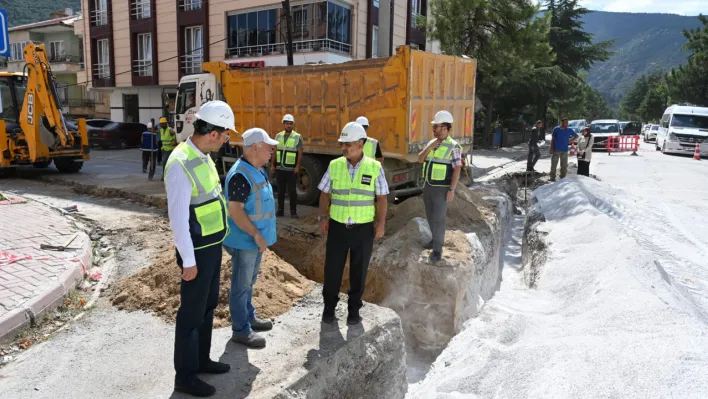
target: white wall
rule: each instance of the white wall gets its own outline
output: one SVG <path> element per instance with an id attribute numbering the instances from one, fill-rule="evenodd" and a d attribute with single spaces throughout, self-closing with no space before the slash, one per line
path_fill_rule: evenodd
<path id="1" fill-rule="evenodd" d="M 353 58 L 338 54 L 326 52 L 312 52 L 310 53 L 293 53 L 293 60 L 295 65 L 302 65 L 308 62 L 340 63 L 349 61 Z M 287 66 L 287 55 L 275 55 L 273 56 L 249 57 L 225 60 L 226 63 L 236 63 L 256 61 L 264 61 L 266 67 L 273 66 Z"/>
<path id="2" fill-rule="evenodd" d="M 150 86 L 148 87 L 126 87 L 114 89 L 111 95 L 111 119 L 120 122 L 125 121 L 125 112 L 123 108 L 123 94 L 137 94 L 139 101 L 139 118 L 141 123 L 147 124 L 152 117 L 157 121 L 162 115 L 162 88 L 158 86 Z"/>

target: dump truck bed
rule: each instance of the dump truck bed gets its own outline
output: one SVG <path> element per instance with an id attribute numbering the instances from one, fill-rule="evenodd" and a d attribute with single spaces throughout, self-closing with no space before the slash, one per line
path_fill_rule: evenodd
<path id="1" fill-rule="evenodd" d="M 368 134 L 379 140 L 384 157 L 415 163 L 417 154 L 433 136 L 430 122 L 437 111 L 445 109 L 453 113 L 455 121 L 451 135 L 464 146 L 472 145 L 474 114 L 476 61 L 472 59 L 415 51 L 403 45 L 393 57 L 352 61 L 339 64 L 311 65 L 249 69 L 230 69 L 228 64 L 221 62 L 203 64 L 203 71 L 213 73 L 220 83 L 223 95 L 234 111 L 238 130 L 242 132 L 254 126 L 266 129 L 272 136 L 282 130 L 281 117 L 288 112 L 296 119 L 295 130 L 303 135 L 306 153 L 341 155 L 338 139 L 342 126 L 360 116 L 367 116 L 371 125 Z M 239 134 L 231 136 L 233 144 L 241 142 Z"/>

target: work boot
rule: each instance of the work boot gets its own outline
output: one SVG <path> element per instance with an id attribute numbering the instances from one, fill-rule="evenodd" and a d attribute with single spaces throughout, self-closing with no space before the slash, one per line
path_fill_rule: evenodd
<path id="1" fill-rule="evenodd" d="M 205 361 L 201 361 L 200 366 L 198 372 L 206 374 L 222 374 L 227 373 L 230 369 L 230 365 L 225 363 L 213 361 L 210 358 Z"/>
<path id="2" fill-rule="evenodd" d="M 248 335 L 233 335 L 231 339 L 232 342 L 239 343 L 244 345 L 250 348 L 263 348 L 266 346 L 266 342 L 265 338 L 253 332 Z"/>
<path id="3" fill-rule="evenodd" d="M 358 311 L 350 311 L 347 318 L 347 324 L 350 325 L 355 325 L 361 323 L 362 319 L 360 316 Z"/>
<path id="4" fill-rule="evenodd" d="M 210 385 L 198 378 L 196 378 L 193 382 L 188 384 L 177 381 L 175 381 L 175 391 L 198 397 L 208 397 L 214 395 L 216 389 L 211 385 Z"/>
<path id="5" fill-rule="evenodd" d="M 427 250 L 433 249 L 433 242 L 432 240 L 428 242 L 423 245 L 424 250 L 425 249 L 429 249 Z"/>
<path id="6" fill-rule="evenodd" d="M 335 313 L 335 308 L 327 307 L 325 307 L 322 317 L 322 322 L 325 323 L 332 324 L 336 320 Z"/>
<path id="7" fill-rule="evenodd" d="M 261 319 L 257 317 L 253 317 L 255 318 L 250 321 L 251 328 L 255 331 L 267 331 L 272 329 L 273 325 L 271 320 L 265 319 Z"/>
<path id="8" fill-rule="evenodd" d="M 430 256 L 430 261 L 436 262 L 437 261 L 441 260 L 441 252 L 437 251 L 433 251 L 431 255 Z"/>
<path id="9" fill-rule="evenodd" d="M 299 218 L 296 212 L 295 211 L 291 211 L 291 218 L 296 219 L 298 219 Z"/>
<path id="10" fill-rule="evenodd" d="M 284 210 L 278 210 L 276 213 L 276 217 L 283 217 L 284 215 Z"/>

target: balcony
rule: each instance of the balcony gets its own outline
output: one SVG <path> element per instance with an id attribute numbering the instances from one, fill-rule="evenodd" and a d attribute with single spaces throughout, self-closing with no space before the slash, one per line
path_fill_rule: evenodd
<path id="1" fill-rule="evenodd" d="M 297 41 L 293 43 L 293 50 L 295 53 L 312 52 L 329 52 L 336 53 L 348 56 L 351 54 L 351 45 L 346 43 L 341 42 L 330 39 L 316 39 L 318 40 Z M 254 46 L 236 47 L 228 48 L 226 56 L 234 58 L 287 54 L 286 43 L 276 43 Z"/>
<path id="2" fill-rule="evenodd" d="M 204 0 L 179 0 L 179 10 L 182 11 L 189 11 L 198 10 L 202 8 L 202 1 Z"/>
<path id="3" fill-rule="evenodd" d="M 203 61 L 202 55 L 197 55 L 191 54 L 189 55 L 185 55 L 181 56 L 182 60 L 181 61 L 181 70 L 184 75 L 201 73 L 202 71 L 201 65 Z"/>
<path id="4" fill-rule="evenodd" d="M 83 59 L 79 56 L 75 55 L 61 54 L 50 54 L 48 58 L 52 69 L 52 72 L 59 75 L 64 74 L 68 74 L 75 73 L 83 69 Z"/>
<path id="5" fill-rule="evenodd" d="M 104 26 L 108 24 L 108 13 L 106 9 L 99 9 L 97 10 L 92 10 L 90 13 L 90 26 Z"/>
<path id="6" fill-rule="evenodd" d="M 133 75 L 141 77 L 149 77 L 153 76 L 153 63 L 151 59 L 147 59 L 143 60 L 133 60 Z"/>
<path id="7" fill-rule="evenodd" d="M 136 0 L 131 2 L 130 10 L 132 19 L 146 19 L 151 17 L 151 7 L 150 0 Z"/>

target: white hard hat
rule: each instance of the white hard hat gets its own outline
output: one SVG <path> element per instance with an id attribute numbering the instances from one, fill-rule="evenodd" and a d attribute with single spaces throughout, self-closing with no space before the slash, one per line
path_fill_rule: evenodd
<path id="1" fill-rule="evenodd" d="M 147 126 L 146 124 L 147 128 L 148 129 L 152 129 L 152 126 L 153 128 L 152 122 L 148 122 Z"/>
<path id="2" fill-rule="evenodd" d="M 356 123 L 357 123 L 363 126 L 367 127 L 369 126 L 369 122 L 367 118 L 363 116 L 361 116 L 356 119 Z"/>
<path id="3" fill-rule="evenodd" d="M 355 142 L 366 138 L 366 132 L 362 125 L 358 123 L 354 122 L 348 122 L 344 127 L 340 135 L 339 142 Z"/>
<path id="4" fill-rule="evenodd" d="M 271 139 L 267 132 L 263 129 L 259 128 L 251 128 L 242 134 L 242 137 L 245 148 L 246 147 L 262 142 L 264 142 L 270 145 L 277 145 L 278 141 Z"/>
<path id="5" fill-rule="evenodd" d="M 453 122 L 453 117 L 451 113 L 445 110 L 440 110 L 442 111 L 437 112 L 431 124 L 438 124 L 447 123 L 452 124 Z"/>
<path id="6" fill-rule="evenodd" d="M 232 109 L 227 103 L 217 100 L 210 101 L 203 104 L 198 111 L 195 116 L 197 119 L 202 120 L 210 124 L 234 131 L 236 131 L 235 126 L 235 118 Z"/>
<path id="7" fill-rule="evenodd" d="M 294 124 L 294 117 L 290 114 L 285 114 L 282 119 L 282 122 L 293 122 Z"/>

